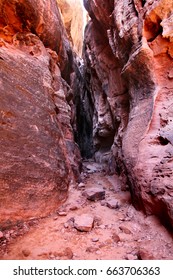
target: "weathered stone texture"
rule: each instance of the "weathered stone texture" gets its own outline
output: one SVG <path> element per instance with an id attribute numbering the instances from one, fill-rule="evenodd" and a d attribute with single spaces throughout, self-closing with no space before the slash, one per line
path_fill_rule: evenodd
<path id="1" fill-rule="evenodd" d="M 173 63 L 172 20 L 173 6 L 172 1 L 167 0 L 151 1 L 128 0 L 109 2 L 85 0 L 85 6 L 90 14 L 91 18 L 86 30 L 85 45 L 85 58 L 87 62 L 88 71 L 92 73 L 91 84 L 91 89 L 95 106 L 94 115 L 94 140 L 96 151 L 96 159 L 102 161 L 106 160 L 111 167 L 113 162 L 116 171 L 121 175 L 123 184 L 129 184 L 135 206 L 149 213 L 155 213 L 162 219 L 165 224 L 173 225 L 172 203 L 173 193 L 172 185 L 173 169 L 172 161 L 173 151 L 172 144 L 173 138 L 172 113 Z"/>
<path id="2" fill-rule="evenodd" d="M 72 54 L 60 16 L 56 0 L 40 1 L 31 0 L 23 1 L 11 0 L 7 1 L 0 1 L 0 227 L 8 226 L 15 221 L 33 217 L 44 216 L 53 211 L 66 199 L 69 182 L 78 176 L 78 165 L 80 161 L 80 155 L 77 146 L 74 142 L 71 124 L 71 120 L 70 93 L 70 86 L 62 77 L 69 79 L 71 68 L 67 67 Z"/>

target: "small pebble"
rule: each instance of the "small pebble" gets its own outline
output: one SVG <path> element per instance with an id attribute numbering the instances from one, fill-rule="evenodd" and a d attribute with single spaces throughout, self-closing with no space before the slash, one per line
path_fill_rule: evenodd
<path id="1" fill-rule="evenodd" d="M 68 223 L 64 223 L 64 228 L 69 228 L 69 224 Z"/>
<path id="2" fill-rule="evenodd" d="M 78 210 L 78 208 L 75 204 L 74 206 L 72 206 L 68 209 L 72 211 Z"/>
<path id="3" fill-rule="evenodd" d="M 105 225 L 100 225 L 99 228 L 101 229 L 105 229 Z"/>
<path id="4" fill-rule="evenodd" d="M 91 239 L 92 241 L 93 242 L 98 242 L 99 240 L 99 238 L 95 237 L 97 238 L 93 238 Z"/>
<path id="5" fill-rule="evenodd" d="M 118 242 L 120 241 L 120 238 L 118 234 L 114 232 L 112 235 L 112 237 L 113 241 L 117 243 Z"/>
<path id="6" fill-rule="evenodd" d="M 122 225 L 122 226 L 119 227 L 121 231 L 122 230 L 125 234 L 131 234 L 132 232 L 126 227 Z"/>
<path id="7" fill-rule="evenodd" d="M 127 260 L 137 260 L 139 258 L 137 256 L 132 254 L 128 254 L 125 258 Z"/>
<path id="8" fill-rule="evenodd" d="M 100 205 L 103 206 L 107 205 L 106 204 L 106 201 L 102 200 L 104 201 L 100 201 Z"/>
<path id="9" fill-rule="evenodd" d="M 8 232 L 5 236 L 6 239 L 9 239 L 10 238 L 10 234 Z"/>
<path id="10" fill-rule="evenodd" d="M 102 253 L 100 251 L 96 251 L 96 254 L 99 255 Z"/>
<path id="11" fill-rule="evenodd" d="M 64 211 L 60 212 L 58 212 L 56 213 L 60 216 L 67 216 L 67 212 L 62 212 Z"/>
<path id="12" fill-rule="evenodd" d="M 81 183 L 78 184 L 78 188 L 81 189 L 81 188 L 85 188 L 85 184 L 81 182 Z"/>
<path id="13" fill-rule="evenodd" d="M 27 257 L 31 254 L 30 250 L 26 249 L 24 249 L 23 251 L 22 249 L 22 254 L 26 257 Z"/>

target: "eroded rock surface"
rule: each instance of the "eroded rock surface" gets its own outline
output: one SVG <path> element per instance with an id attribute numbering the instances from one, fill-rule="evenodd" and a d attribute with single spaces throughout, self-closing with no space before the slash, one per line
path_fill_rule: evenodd
<path id="1" fill-rule="evenodd" d="M 172 1 L 165 0 L 153 1 L 126 0 L 118 1 L 85 0 L 84 4 L 90 15 L 91 19 L 86 29 L 85 38 L 85 58 L 88 73 L 90 73 L 90 80 L 92 95 L 92 104 L 94 104 L 93 132 L 94 136 L 95 157 L 97 161 L 106 162 L 107 168 L 110 173 L 119 172 L 123 186 L 129 185 L 134 205 L 149 214 L 153 213 L 158 215 L 164 223 L 173 226 L 173 216 L 172 212 L 173 194 L 172 182 L 173 172 L 173 150 L 172 99 L 173 78 L 172 69 L 173 65 L 172 18 L 173 7 Z"/>
<path id="2" fill-rule="evenodd" d="M 71 181 L 78 177 L 78 165 L 80 161 L 80 156 L 78 148 L 74 141 L 71 123 L 72 116 L 72 94 L 70 88 L 70 75 L 73 71 L 73 56 L 60 15 L 56 0 L 40 1 L 31 0 L 23 1 L 10 0 L 0 2 L 0 115 L 0 227 L 10 226 L 13 222 L 32 217 L 44 216 L 57 209 L 58 205 L 66 199 L 68 187 Z M 69 60 L 72 65 L 69 67 Z"/>

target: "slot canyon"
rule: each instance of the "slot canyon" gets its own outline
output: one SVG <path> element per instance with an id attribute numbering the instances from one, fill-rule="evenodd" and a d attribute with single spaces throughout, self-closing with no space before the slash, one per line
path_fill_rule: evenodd
<path id="1" fill-rule="evenodd" d="M 173 1 L 166 0 L 31 0 L 0 0 L 0 260 L 70 260 L 100 260 L 113 259 L 138 260 L 173 259 L 173 88 Z"/>

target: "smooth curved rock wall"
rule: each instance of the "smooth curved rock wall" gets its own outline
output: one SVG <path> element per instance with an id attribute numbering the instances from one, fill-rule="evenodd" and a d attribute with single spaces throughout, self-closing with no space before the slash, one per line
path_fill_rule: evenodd
<path id="1" fill-rule="evenodd" d="M 122 188 L 130 187 L 134 204 L 137 208 L 142 209 L 149 214 L 157 214 L 165 224 L 173 226 L 173 215 L 172 211 L 173 197 L 172 179 L 173 175 L 173 136 L 172 94 L 173 82 L 172 69 L 173 65 L 172 18 L 173 10 L 172 1 L 165 0 L 153 1 L 126 0 L 120 1 L 99 1 L 85 0 L 84 3 L 90 15 L 91 19 L 86 29 L 85 38 L 85 58 L 89 72 L 92 73 L 91 84 L 91 89 L 95 103 L 94 124 L 94 139 L 96 151 L 96 160 L 105 161 L 109 172 L 118 172 L 122 181 Z M 111 132 L 113 138 L 110 142 Z M 102 149 L 106 146 L 107 150 Z"/>

